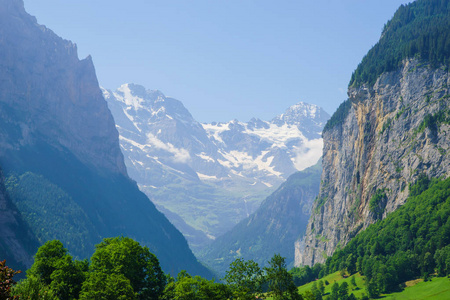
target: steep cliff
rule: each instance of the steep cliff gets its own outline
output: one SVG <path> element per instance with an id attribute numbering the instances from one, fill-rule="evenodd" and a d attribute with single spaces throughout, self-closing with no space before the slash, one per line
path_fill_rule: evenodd
<path id="1" fill-rule="evenodd" d="M 450 53 L 448 34 L 449 14 L 449 1 L 434 1 L 417 1 L 407 6 L 402 6 L 385 29 L 379 43 L 372 49 L 354 74 L 348 94 L 349 98 L 338 110 L 326 126 L 323 134 L 324 142 L 323 169 L 320 193 L 313 206 L 313 213 L 308 224 L 305 238 L 296 243 L 296 265 L 310 265 L 323 261 L 339 247 L 344 245 L 361 230 L 395 210 L 405 202 L 409 193 L 409 186 L 424 174 L 430 177 L 448 177 L 450 173 L 450 116 L 449 73 L 447 64 Z M 367 75 L 366 69 L 379 72 L 373 84 Z M 416 44 L 416 38 L 422 39 L 422 44 L 412 48 L 414 59 L 408 51 L 402 51 Z M 440 34 L 442 27 L 447 31 L 447 37 Z M 447 46 L 439 48 L 440 40 Z M 378 70 L 370 66 L 385 66 Z M 396 49 L 400 49 L 399 56 L 395 53 Z M 389 57 L 393 52 L 396 58 Z M 426 55 L 434 52 L 435 56 Z"/>
<path id="2" fill-rule="evenodd" d="M 147 246 L 157 255 L 165 271 L 175 273 L 184 268 L 194 274 L 210 276 L 209 271 L 198 263 L 182 235 L 155 207 L 128 176 L 119 144 L 119 136 L 112 117 L 97 81 L 93 64 L 90 58 L 78 60 L 75 44 L 60 38 L 25 12 L 22 0 L 0 0 L 0 164 L 5 172 L 7 191 L 17 208 L 23 209 L 24 220 L 37 235 L 40 243 L 55 238 L 62 239 L 71 253 L 82 258 L 91 256 L 94 244 L 100 242 L 101 238 L 124 235 L 135 239 Z"/>

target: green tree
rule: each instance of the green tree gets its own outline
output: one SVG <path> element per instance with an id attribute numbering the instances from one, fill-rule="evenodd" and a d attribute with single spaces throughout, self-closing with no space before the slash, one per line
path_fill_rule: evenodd
<path id="1" fill-rule="evenodd" d="M 263 275 L 262 271 L 257 263 L 252 260 L 246 261 L 241 258 L 238 258 L 230 264 L 229 270 L 226 273 L 224 279 L 227 284 L 232 288 L 234 297 L 238 299 L 254 299 L 256 295 L 262 292 Z"/>
<path id="2" fill-rule="evenodd" d="M 286 270 L 285 258 L 278 254 L 275 254 L 269 262 L 269 266 L 264 268 L 266 272 L 266 276 L 268 283 L 269 290 L 275 300 L 282 299 L 300 299 L 297 288 L 294 283 L 292 275 Z"/>
<path id="3" fill-rule="evenodd" d="M 82 285 L 85 280 L 85 274 L 88 270 L 88 261 L 74 261 L 70 255 L 66 255 L 55 263 L 55 269 L 50 276 L 51 282 L 50 287 L 52 291 L 58 298 L 63 299 L 78 299 L 79 294 L 81 290 Z"/>
<path id="4" fill-rule="evenodd" d="M 437 269 L 439 276 L 444 276 L 450 274 L 450 245 L 449 245 L 445 247 L 436 251 L 434 258 L 436 262 Z"/>
<path id="5" fill-rule="evenodd" d="M 218 300 L 228 299 L 232 297 L 232 292 L 226 285 L 212 281 L 214 280 L 207 280 L 199 276 L 193 277 L 183 270 L 178 275 L 175 281 L 171 276 L 168 280 L 169 282 L 166 287 L 164 294 L 161 298 L 163 300 Z"/>
<path id="6" fill-rule="evenodd" d="M 357 266 L 356 268 L 357 259 L 356 255 L 351 254 L 347 257 L 346 262 L 346 266 L 347 272 L 351 275 L 355 273 L 356 273 Z"/>
<path id="7" fill-rule="evenodd" d="M 322 280 L 321 279 L 318 283 L 318 288 L 322 295 L 324 294 L 325 290 L 325 286 Z"/>
<path id="8" fill-rule="evenodd" d="M 351 281 L 350 281 L 353 287 L 356 287 L 357 286 L 355 276 L 352 276 L 351 279 Z"/>
<path id="9" fill-rule="evenodd" d="M 338 300 L 339 294 L 339 284 L 336 282 L 332 285 L 331 292 L 329 299 L 332 300 Z"/>
<path id="10" fill-rule="evenodd" d="M 347 282 L 343 282 L 339 287 L 338 294 L 338 299 L 341 300 L 348 300 L 348 284 Z"/>
<path id="11" fill-rule="evenodd" d="M 106 238 L 100 244 L 96 245 L 96 249 L 91 259 L 91 265 L 90 270 L 93 272 L 108 274 L 121 274 L 128 279 L 138 299 L 158 299 L 163 293 L 166 283 L 166 278 L 155 255 L 151 253 L 147 247 L 142 247 L 138 242 L 126 237 L 117 237 L 115 238 Z"/>
<path id="12" fill-rule="evenodd" d="M 137 299 L 137 295 L 134 292 L 129 280 L 123 274 L 117 273 L 112 273 L 108 274 L 101 272 L 91 272 L 87 280 L 83 283 L 82 290 L 80 294 L 80 300 L 133 300 Z"/>
<path id="13" fill-rule="evenodd" d="M 58 299 L 48 285 L 45 285 L 43 281 L 38 278 L 34 276 L 27 276 L 27 278 L 22 280 L 15 285 L 12 290 L 12 294 L 17 296 L 21 299 L 36 300 L 58 300 Z"/>
<path id="14" fill-rule="evenodd" d="M 81 288 L 85 278 L 85 273 L 88 268 L 88 261 L 74 261 L 71 255 L 69 255 L 61 242 L 57 240 L 53 240 L 47 242 L 39 248 L 35 256 L 35 259 L 33 264 L 27 273 L 28 277 L 35 277 L 42 281 L 44 285 L 49 286 L 52 293 L 61 300 L 65 300 L 78 299 Z"/>
<path id="15" fill-rule="evenodd" d="M 45 284 L 50 285 L 52 280 L 51 279 L 51 275 L 57 268 L 56 266 L 60 260 L 64 258 L 67 254 L 67 250 L 60 241 L 56 240 L 52 240 L 47 242 L 39 248 L 35 256 L 34 262 L 30 269 L 26 272 L 28 276 L 35 276 L 41 279 Z"/>
<path id="16" fill-rule="evenodd" d="M 313 293 L 309 290 L 310 291 L 306 291 L 302 296 L 304 300 L 316 300 L 316 299 Z"/>

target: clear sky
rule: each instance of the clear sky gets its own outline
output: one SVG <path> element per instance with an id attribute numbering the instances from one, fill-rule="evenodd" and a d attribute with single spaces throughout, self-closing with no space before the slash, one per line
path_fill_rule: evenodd
<path id="1" fill-rule="evenodd" d="M 156 89 L 183 102 L 192 115 L 201 122 L 237 120 L 246 121 L 253 117 L 268 120 L 281 113 L 288 107 L 300 101 L 317 104 L 331 114 L 346 97 L 347 86 L 352 73 L 365 54 L 379 39 L 383 26 L 393 15 L 399 5 L 411 2 L 399 0 L 171 0 L 24 0 L 26 10 L 37 18 L 38 22 L 47 26 L 60 36 L 77 43 L 80 59 L 92 54 L 100 84 L 107 89 L 115 89 L 124 83 L 138 83 L 149 89 Z"/>

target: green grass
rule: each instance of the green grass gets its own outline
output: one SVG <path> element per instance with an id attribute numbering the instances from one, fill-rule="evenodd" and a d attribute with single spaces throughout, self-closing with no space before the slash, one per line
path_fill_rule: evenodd
<path id="1" fill-rule="evenodd" d="M 409 300 L 428 299 L 445 300 L 450 299 L 450 278 L 444 277 L 434 277 L 429 281 L 425 282 L 421 281 L 413 286 L 407 287 L 401 292 L 389 294 L 384 294 L 378 299 L 395 300 Z M 353 293 L 357 298 L 361 298 L 362 294 L 368 294 L 366 290 L 363 277 L 359 273 L 355 274 L 356 288 L 351 285 L 351 276 L 344 278 L 337 272 L 321 278 L 324 283 L 326 279 L 330 284 L 325 286 L 325 292 L 324 299 L 328 298 L 331 292 L 332 285 L 336 282 L 340 285 L 344 282 L 347 282 L 349 286 L 349 294 Z M 312 288 L 313 281 L 298 288 L 299 293 L 303 294 Z M 267 300 L 272 299 L 268 296 Z"/>
<path id="2" fill-rule="evenodd" d="M 363 277 L 358 273 L 348 277 L 344 278 L 337 272 L 324 277 L 316 282 L 321 281 L 325 282 L 326 279 L 329 283 L 328 285 L 325 285 L 325 295 L 324 299 L 331 294 L 331 288 L 334 283 L 338 282 L 340 286 L 343 282 L 347 282 L 349 286 L 349 294 L 352 293 L 357 297 L 361 297 L 363 293 L 367 294 L 364 283 Z M 312 288 L 313 282 L 311 282 L 298 288 L 299 293 L 303 294 Z M 355 276 L 356 287 L 352 286 L 350 281 L 352 276 Z"/>
<path id="3" fill-rule="evenodd" d="M 446 277 L 438 277 L 426 282 L 420 282 L 413 286 L 405 288 L 405 290 L 399 293 L 395 293 L 384 295 L 380 298 L 388 300 L 411 300 L 422 299 L 445 300 L 450 299 L 450 279 Z"/>

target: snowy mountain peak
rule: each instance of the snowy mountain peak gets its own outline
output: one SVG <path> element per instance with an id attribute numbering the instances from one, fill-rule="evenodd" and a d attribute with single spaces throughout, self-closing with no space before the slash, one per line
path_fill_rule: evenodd
<path id="1" fill-rule="evenodd" d="M 203 204 L 197 204 L 199 211 L 204 203 L 205 197 L 212 206 L 210 195 L 226 195 L 231 198 L 230 213 L 235 217 L 236 209 L 247 214 L 252 212 L 263 197 L 256 196 L 272 191 L 291 174 L 315 164 L 322 154 L 322 143 L 321 132 L 326 120 L 329 116 L 318 106 L 304 103 L 299 103 L 287 109 L 285 113 L 269 121 L 253 118 L 248 122 L 242 122 L 235 119 L 224 123 L 201 124 L 196 121 L 180 101 L 164 96 L 160 91 L 151 91 L 137 85 L 127 84 L 122 86 L 114 92 L 104 90 L 104 94 L 116 122 L 122 148 L 130 176 L 137 181 L 145 193 L 151 196 L 158 205 L 166 206 L 168 199 L 177 198 L 180 190 L 189 190 L 189 197 L 194 197 Z M 188 213 L 177 204 L 165 207 L 189 219 Z M 209 221 L 204 226 L 208 228 L 208 233 L 215 235 L 222 233 L 222 229 L 212 230 Z M 222 211 L 224 205 L 218 205 L 215 209 Z M 204 216 L 199 212 L 198 216 Z M 212 224 L 217 220 L 211 220 Z"/>
<path id="2" fill-rule="evenodd" d="M 280 121 L 291 124 L 297 124 L 301 123 L 305 119 L 309 119 L 314 120 L 319 123 L 324 123 L 330 116 L 320 107 L 316 105 L 303 102 L 300 102 L 290 107 L 282 114 L 275 117 L 273 121 L 278 122 Z"/>

